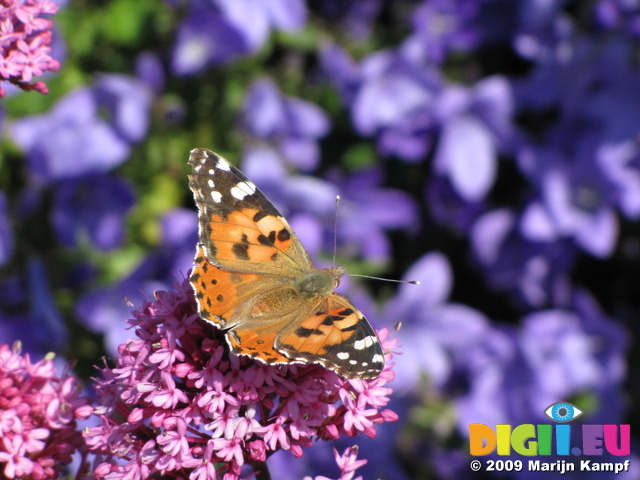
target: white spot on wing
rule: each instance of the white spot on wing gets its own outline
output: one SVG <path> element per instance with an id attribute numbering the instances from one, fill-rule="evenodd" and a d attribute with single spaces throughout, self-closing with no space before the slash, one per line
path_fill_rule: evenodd
<path id="1" fill-rule="evenodd" d="M 384 358 L 383 356 L 379 354 L 375 354 L 372 358 L 372 362 L 375 363 L 384 363 Z"/>
<path id="2" fill-rule="evenodd" d="M 220 203 L 222 198 L 222 194 L 220 192 L 216 191 L 211 191 L 211 196 L 214 202 L 216 203 Z"/>
<path id="3" fill-rule="evenodd" d="M 248 181 L 244 181 L 236 184 L 230 191 L 231 195 L 235 198 L 239 200 L 243 200 L 246 196 L 251 195 L 256 192 L 256 186 L 252 182 Z"/>
<path id="4" fill-rule="evenodd" d="M 213 180 L 209 179 L 208 182 L 209 189 L 210 188 L 214 188 L 215 185 L 214 184 Z"/>
<path id="5" fill-rule="evenodd" d="M 230 164 L 225 159 L 221 158 L 219 158 L 217 163 L 217 167 L 222 170 L 227 171 L 231 170 L 230 169 Z"/>
<path id="6" fill-rule="evenodd" d="M 214 175 L 215 174 L 215 170 L 213 169 L 209 169 L 208 172 L 210 175 Z"/>
<path id="7" fill-rule="evenodd" d="M 349 353 L 347 352 L 339 352 L 338 354 L 337 352 L 337 357 L 342 360 L 345 360 L 349 358 Z"/>
<path id="8" fill-rule="evenodd" d="M 357 350 L 362 350 L 369 347 L 374 344 L 375 340 L 376 342 L 376 337 L 372 336 L 368 336 L 360 340 L 354 342 L 354 348 Z"/>

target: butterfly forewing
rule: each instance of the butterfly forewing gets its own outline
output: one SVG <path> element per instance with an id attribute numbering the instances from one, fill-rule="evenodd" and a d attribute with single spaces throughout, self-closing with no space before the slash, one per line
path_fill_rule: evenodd
<path id="1" fill-rule="evenodd" d="M 189 184 L 198 206 L 199 214 L 199 237 L 207 259 L 215 265 L 231 270 L 243 272 L 288 273 L 313 268 L 310 259 L 286 220 L 277 209 L 251 181 L 225 159 L 206 149 L 194 149 L 191 153 L 189 161 L 193 171 L 189 178 Z"/>

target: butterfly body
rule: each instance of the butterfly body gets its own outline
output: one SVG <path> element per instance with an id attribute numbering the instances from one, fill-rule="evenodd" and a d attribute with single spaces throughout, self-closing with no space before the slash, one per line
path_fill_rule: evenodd
<path id="1" fill-rule="evenodd" d="M 206 149 L 193 149 L 189 162 L 193 169 L 189 182 L 199 209 L 199 242 L 190 279 L 196 296 L 200 317 L 226 331 L 227 342 L 234 353 L 251 357 L 268 364 L 318 363 L 348 378 L 376 378 L 384 366 L 384 358 L 377 336 L 361 312 L 346 298 L 334 292 L 345 272 L 343 267 L 315 268 L 302 244 L 282 215 L 255 185 L 225 159 Z"/>

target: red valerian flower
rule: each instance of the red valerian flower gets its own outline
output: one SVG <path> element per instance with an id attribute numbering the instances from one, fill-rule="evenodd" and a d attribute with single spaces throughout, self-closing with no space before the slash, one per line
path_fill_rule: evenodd
<path id="1" fill-rule="evenodd" d="M 269 365 L 231 354 L 221 331 L 199 318 L 190 283 L 186 280 L 174 290 L 157 292 L 155 300 L 134 311 L 130 323 L 138 337 L 120 346 L 115 368 L 104 367 L 97 383 L 97 406 L 94 413 L 100 418 L 100 425 L 86 430 L 85 436 L 92 449 L 100 458 L 94 472 L 98 478 L 119 479 L 143 479 L 155 474 L 167 478 L 215 479 L 236 480 L 251 470 L 262 478 L 268 478 L 266 459 L 277 450 L 289 450 L 296 457 L 302 456 L 304 448 L 319 440 L 333 440 L 342 435 L 353 436 L 362 433 L 373 438 L 376 424 L 397 419 L 397 414 L 385 408 L 392 390 L 385 385 L 394 377 L 391 358 L 395 343 L 384 329 L 378 333 L 386 355 L 386 367 L 378 378 L 373 380 L 347 380 L 318 365 Z"/>
<path id="2" fill-rule="evenodd" d="M 32 363 L 28 354 L 22 355 L 18 343 L 12 348 L 3 343 L 0 347 L 0 477 L 9 479 L 18 478 L 25 480 L 42 480 L 58 478 L 72 459 L 72 454 L 77 450 L 87 450 L 75 420 L 88 418 L 93 410 L 87 399 L 80 396 L 80 391 L 76 378 L 66 373 L 58 377 L 51 355 L 36 363 Z"/>
<path id="3" fill-rule="evenodd" d="M 34 76 L 42 76 L 45 71 L 57 71 L 60 66 L 59 62 L 49 56 L 53 22 L 39 17 L 44 14 L 53 14 L 58 10 L 58 6 L 51 0 L 1 0 L 0 5 L 0 81 L 6 81 L 14 84 L 25 90 L 35 90 L 41 93 L 48 93 L 46 85 L 41 81 L 32 82 Z M 0 98 L 4 96 L 4 90 L 0 86 Z"/>

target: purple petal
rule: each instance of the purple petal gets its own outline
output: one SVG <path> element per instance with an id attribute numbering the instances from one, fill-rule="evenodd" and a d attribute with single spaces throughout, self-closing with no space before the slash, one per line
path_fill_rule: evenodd
<path id="1" fill-rule="evenodd" d="M 398 304 L 390 309 L 402 308 L 408 312 L 412 310 L 423 310 L 445 302 L 450 295 L 453 283 L 452 269 L 446 256 L 439 252 L 431 252 L 419 258 L 403 276 L 404 280 L 412 281 L 417 280 L 421 285 L 401 284 L 398 291 L 397 300 L 391 301 Z"/>
<path id="2" fill-rule="evenodd" d="M 134 205 L 134 196 L 130 186 L 120 179 L 103 176 L 94 176 L 64 181 L 59 186 L 55 194 L 52 215 L 52 221 L 56 232 L 61 242 L 66 245 L 73 246 L 79 245 L 86 238 L 94 245 L 103 250 L 109 250 L 119 246 L 124 235 L 124 219 L 127 212 Z"/>
<path id="3" fill-rule="evenodd" d="M 473 90 L 473 112 L 486 123 L 487 126 L 495 133 L 507 138 L 512 130 L 512 120 L 514 112 L 514 100 L 511 85 L 506 78 L 499 76 L 494 76 L 482 80 L 477 83 Z"/>
<path id="4" fill-rule="evenodd" d="M 255 82 L 248 91 L 246 95 L 243 111 L 243 123 L 245 128 L 254 135 L 260 138 L 267 139 L 284 129 L 286 125 L 286 115 L 285 102 L 281 94 L 275 85 L 269 80 L 264 79 Z"/>
<path id="5" fill-rule="evenodd" d="M 466 200 L 472 202 L 483 200 L 493 185 L 496 177 L 496 153 L 494 143 L 491 135 L 487 128 L 482 123 L 470 116 L 460 116 L 445 124 L 436 156 L 436 168 L 442 173 L 446 173 L 460 196 Z"/>
<path id="6" fill-rule="evenodd" d="M 206 9 L 192 11 L 179 27 L 172 55 L 172 71 L 178 75 L 189 75 L 197 73 L 209 64 L 224 63 L 245 53 L 247 49 L 244 39 L 236 29 L 230 25 L 218 12 Z"/>
<path id="7" fill-rule="evenodd" d="M 379 128 L 393 125 L 400 122 L 415 109 L 425 108 L 430 102 L 433 96 L 425 88 L 409 77 L 401 74 L 389 73 L 379 78 L 368 82 L 357 92 L 352 108 L 353 120 L 359 132 L 363 134 L 372 134 Z"/>
<path id="8" fill-rule="evenodd" d="M 47 181 L 68 178 L 96 172 L 104 172 L 124 162 L 129 154 L 129 145 L 120 138 L 109 125 L 99 118 L 94 96 L 88 89 L 80 89 L 64 97 L 54 108 L 51 114 L 21 120 L 14 125 L 13 133 L 17 143 L 26 150 L 31 172 L 34 177 Z"/>
<path id="9" fill-rule="evenodd" d="M 263 6 L 274 26 L 285 31 L 292 31 L 300 29 L 305 25 L 307 17 L 307 10 L 305 2 L 301 0 L 263 0 Z"/>
<path id="10" fill-rule="evenodd" d="M 507 208 L 487 212 L 477 219 L 471 230 L 471 238 L 473 250 L 480 261 L 488 265 L 495 263 L 498 259 L 502 250 L 502 247 L 507 236 L 511 231 L 515 222 L 515 214 Z"/>
<path id="11" fill-rule="evenodd" d="M 286 137 L 279 145 L 282 152 L 290 165 L 303 172 L 308 172 L 316 168 L 320 159 L 320 153 L 318 144 L 313 140 L 297 137 Z"/>
<path id="12" fill-rule="evenodd" d="M 542 204 L 538 202 L 533 202 L 527 206 L 522 215 L 520 225 L 521 232 L 524 237 L 532 241 L 544 241 L 546 242 L 558 240 L 558 232 L 555 225 Z"/>
<path id="13" fill-rule="evenodd" d="M 287 173 L 282 160 L 278 153 L 272 148 L 261 145 L 256 146 L 251 146 L 246 148 L 243 154 L 242 170 L 259 187 L 263 184 L 273 184 L 278 183 L 285 178 Z"/>
<path id="14" fill-rule="evenodd" d="M 152 97 L 151 91 L 143 81 L 123 75 L 108 74 L 101 74 L 98 79 L 95 89 L 97 101 L 111 112 L 111 122 L 122 137 L 131 142 L 140 142 L 146 135 L 148 129 L 150 109 Z"/>
<path id="15" fill-rule="evenodd" d="M 601 258 L 605 258 L 609 257 L 615 248 L 618 237 L 618 221 L 615 212 L 611 209 L 605 208 L 601 208 L 580 228 L 576 235 L 576 242 L 585 250 L 595 256 Z"/>
<path id="16" fill-rule="evenodd" d="M 329 132 L 330 123 L 326 113 L 321 108 L 314 104 L 297 98 L 287 98 L 287 106 L 289 118 L 288 120 L 293 132 L 302 136 L 306 136 L 314 138 L 319 138 L 324 136 Z"/>
<path id="17" fill-rule="evenodd" d="M 181 208 L 176 208 L 164 214 L 160 220 L 162 235 L 162 242 L 166 245 L 181 246 L 187 243 L 192 243 L 194 246 L 197 242 L 197 215 L 194 210 Z"/>
<path id="18" fill-rule="evenodd" d="M 165 71 L 162 63 L 156 54 L 149 52 L 143 52 L 136 57 L 136 67 L 135 65 L 136 76 L 146 83 L 152 90 L 154 94 L 159 95 L 164 90 L 165 80 Z"/>
<path id="19" fill-rule="evenodd" d="M 403 354 L 398 356 L 394 359 L 396 366 L 396 377 L 394 381 L 394 392 L 401 394 L 411 394 L 419 387 L 425 373 L 427 373 L 434 387 L 439 388 L 448 381 L 453 367 L 450 355 L 438 341 L 431 336 L 428 329 L 411 325 L 403 325 L 398 332 L 397 336 L 403 348 Z"/>
<path id="20" fill-rule="evenodd" d="M 249 0 L 214 0 L 219 7 L 225 19 L 242 35 L 251 51 L 255 51 L 262 47 L 266 40 L 270 31 L 270 20 L 263 1 Z"/>

